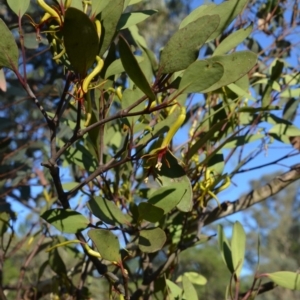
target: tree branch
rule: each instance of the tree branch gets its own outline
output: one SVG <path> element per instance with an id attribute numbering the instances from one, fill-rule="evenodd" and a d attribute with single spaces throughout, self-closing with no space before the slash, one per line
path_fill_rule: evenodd
<path id="1" fill-rule="evenodd" d="M 246 195 L 234 201 L 227 201 L 222 203 L 221 205 L 205 215 L 204 218 L 204 226 L 212 223 L 219 219 L 223 218 L 246 209 L 255 204 L 263 201 L 269 197 L 279 192 L 285 188 L 292 183 L 300 178 L 300 163 L 291 167 L 291 170 L 281 175 L 277 176 L 267 184 L 252 191 Z"/>

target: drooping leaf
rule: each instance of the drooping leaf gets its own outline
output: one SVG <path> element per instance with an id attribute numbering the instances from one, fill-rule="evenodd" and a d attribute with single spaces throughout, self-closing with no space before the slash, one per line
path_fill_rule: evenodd
<path id="1" fill-rule="evenodd" d="M 130 78 L 140 90 L 144 92 L 151 100 L 155 100 L 155 95 L 138 63 L 130 48 L 130 47 L 126 41 L 122 36 L 120 36 L 119 41 L 119 49 L 121 60 L 125 70 Z"/>
<path id="2" fill-rule="evenodd" d="M 52 225 L 57 229 L 65 233 L 76 233 L 83 230 L 88 227 L 89 221 L 86 217 L 79 213 L 71 209 L 50 209 L 43 213 L 41 216 L 43 219 Z"/>
<path id="3" fill-rule="evenodd" d="M 286 103 L 283 109 L 283 119 L 287 120 L 288 121 L 293 122 L 296 116 L 296 115 L 300 100 L 300 96 L 297 100 L 294 98 L 289 98 Z"/>
<path id="4" fill-rule="evenodd" d="M 164 245 L 166 241 L 166 235 L 164 231 L 160 228 L 150 228 L 148 229 L 144 229 L 140 231 L 138 243 L 140 250 L 147 253 L 151 253 L 161 250 Z"/>
<path id="5" fill-rule="evenodd" d="M 12 11 L 19 17 L 22 18 L 23 14 L 24 15 L 28 8 L 30 3 L 30 0 L 7 0 L 7 2 Z"/>
<path id="6" fill-rule="evenodd" d="M 117 26 L 117 30 L 122 30 L 137 24 L 145 20 L 154 14 L 157 13 L 157 10 L 145 10 L 141 11 L 135 11 L 122 14 L 118 24 Z"/>
<path id="7" fill-rule="evenodd" d="M 64 275 L 62 274 L 66 274 L 67 270 L 65 264 L 58 251 L 56 248 L 49 252 L 49 256 L 48 263 L 51 268 L 57 275 L 62 276 Z"/>
<path id="8" fill-rule="evenodd" d="M 67 9 L 65 15 L 63 29 L 64 43 L 67 55 L 73 69 L 77 72 L 83 77 L 86 76 L 87 71 L 91 68 L 94 62 L 99 50 L 99 39 L 97 34 L 95 25 L 94 24 L 85 13 L 75 8 L 71 7 Z"/>
<path id="9" fill-rule="evenodd" d="M 222 78 L 219 81 L 208 88 L 202 91 L 202 93 L 206 93 L 210 92 L 234 82 L 246 74 L 255 66 L 257 59 L 257 55 L 252 52 L 248 51 L 239 51 L 241 52 L 236 52 L 228 55 L 214 56 L 206 60 L 212 63 L 213 62 L 217 62 L 223 65 L 224 71 Z"/>
<path id="10" fill-rule="evenodd" d="M 2 67 L 6 67 L 12 69 L 12 70 L 16 69 L 17 71 L 18 67 L 18 48 L 13 35 L 6 25 L 2 19 L 0 19 L 0 30 L 1 34 L 0 45 L 0 68 Z"/>
<path id="11" fill-rule="evenodd" d="M 280 271 L 278 272 L 270 273 L 266 274 L 271 280 L 280 286 L 286 288 L 293 290 L 300 290 L 300 274 L 295 272 L 284 271 Z"/>
<path id="12" fill-rule="evenodd" d="M 179 90 L 188 93 L 199 93 L 204 90 L 207 89 L 217 82 L 222 78 L 224 71 L 223 65 L 218 62 L 213 62 L 205 60 L 198 60 L 191 64 L 184 72 L 181 79 L 179 86 Z"/>
<path id="13" fill-rule="evenodd" d="M 99 56 L 102 56 L 105 52 L 111 43 L 116 33 L 117 27 L 117 25 L 122 14 L 124 5 L 124 0 L 114 0 L 113 3 L 110 0 L 110 4 L 105 6 L 101 13 L 96 17 L 101 21 L 102 25 L 102 31 L 103 33 L 100 39 L 100 47 Z"/>
<path id="14" fill-rule="evenodd" d="M 88 233 L 88 235 L 92 240 L 103 259 L 113 262 L 120 262 L 121 260 L 120 251 L 120 247 L 118 239 L 111 231 L 103 229 L 91 229 Z"/>
<path id="15" fill-rule="evenodd" d="M 127 214 L 122 212 L 115 204 L 114 202 L 105 199 L 99 196 L 90 199 L 87 205 L 90 211 L 97 217 L 102 221 L 106 223 L 111 225 L 122 224 L 130 224 L 131 219 Z"/>
<path id="16" fill-rule="evenodd" d="M 242 28 L 234 32 L 225 38 L 218 46 L 214 52 L 213 55 L 220 55 L 225 54 L 237 46 L 241 43 L 249 36 L 253 29 L 253 25 L 251 25 L 246 28 Z"/>
<path id="17" fill-rule="evenodd" d="M 234 226 L 233 227 L 233 231 L 231 243 L 231 250 L 233 266 L 235 270 L 236 276 L 239 277 L 242 269 L 245 255 L 246 241 L 246 237 L 245 232 L 242 226 L 239 222 L 235 222 Z"/>
<path id="18" fill-rule="evenodd" d="M 150 222 L 155 223 L 159 221 L 163 216 L 164 214 L 164 210 L 161 208 L 150 203 L 146 202 L 141 202 L 138 206 L 139 220 L 146 220 Z"/>
<path id="19" fill-rule="evenodd" d="M 185 69 L 192 63 L 196 60 L 198 56 L 198 52 L 201 47 L 207 40 L 216 29 L 219 23 L 219 18 L 217 14 L 212 16 L 204 16 L 189 24 L 183 28 L 177 31 L 170 39 L 167 43 L 163 50 L 161 54 L 160 68 L 163 73 L 171 73 Z"/>
<path id="20" fill-rule="evenodd" d="M 218 227 L 218 238 L 219 250 L 220 248 L 222 258 L 228 269 L 233 275 L 234 272 L 234 268 L 232 258 L 232 254 L 230 246 L 228 241 L 226 237 L 222 226 L 220 224 Z"/>

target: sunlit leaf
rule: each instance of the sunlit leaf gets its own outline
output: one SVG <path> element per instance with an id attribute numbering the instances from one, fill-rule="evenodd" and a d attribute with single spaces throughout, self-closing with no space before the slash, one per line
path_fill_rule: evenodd
<path id="1" fill-rule="evenodd" d="M 300 274 L 295 272 L 283 271 L 278 271 L 280 272 L 268 273 L 266 274 L 271 280 L 280 286 L 286 288 L 293 290 L 300 290 Z"/>
<path id="2" fill-rule="evenodd" d="M 135 25 L 145 20 L 158 11 L 156 10 L 144 10 L 142 11 L 135 11 L 122 14 L 118 24 L 117 26 L 117 30 L 121 30 L 133 26 L 131 25 Z"/>
<path id="3" fill-rule="evenodd" d="M 28 8 L 30 3 L 30 0 L 7 0 L 7 2 L 12 11 L 19 17 L 22 18 L 23 14 L 24 15 Z"/>

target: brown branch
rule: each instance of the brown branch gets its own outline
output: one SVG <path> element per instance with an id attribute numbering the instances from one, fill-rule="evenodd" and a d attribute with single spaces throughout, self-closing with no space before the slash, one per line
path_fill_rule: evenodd
<path id="1" fill-rule="evenodd" d="M 291 167 L 291 170 L 281 175 L 277 176 L 268 183 L 267 184 L 252 191 L 246 195 L 234 201 L 227 201 L 222 203 L 221 205 L 205 215 L 204 220 L 204 226 L 205 226 L 230 215 L 244 210 L 255 204 L 263 201 L 284 189 L 289 185 L 300 178 L 300 163 Z"/>

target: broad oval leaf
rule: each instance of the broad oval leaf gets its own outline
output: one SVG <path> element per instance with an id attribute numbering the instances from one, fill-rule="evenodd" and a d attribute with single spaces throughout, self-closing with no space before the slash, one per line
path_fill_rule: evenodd
<path id="1" fill-rule="evenodd" d="M 241 52 L 236 52 L 228 55 L 214 56 L 206 60 L 212 63 L 213 62 L 217 62 L 223 65 L 224 71 L 222 78 L 217 82 L 208 88 L 202 91 L 202 93 L 206 93 L 210 92 L 234 82 L 246 74 L 255 66 L 257 59 L 257 55 L 250 51 L 239 51 Z"/>
<path id="2" fill-rule="evenodd" d="M 170 280 L 166 279 L 166 283 L 168 287 L 169 291 L 170 290 L 168 294 L 173 297 L 170 299 L 181 299 L 182 293 L 182 289 L 180 287 Z"/>
<path id="3" fill-rule="evenodd" d="M 18 48 L 13 35 L 6 25 L 2 19 L 0 19 L 0 30 L 1 34 L 0 45 L 0 68 L 5 67 L 9 68 L 12 70 L 17 70 L 18 68 Z"/>
<path id="4" fill-rule="evenodd" d="M 163 216 L 164 214 L 164 210 L 150 203 L 146 202 L 141 202 L 138 207 L 139 219 L 140 221 L 145 220 L 154 223 L 158 222 Z"/>
<path id="5" fill-rule="evenodd" d="M 244 230 L 242 226 L 239 222 L 235 222 L 234 226 L 233 227 L 233 231 L 231 243 L 231 251 L 233 266 L 237 277 L 239 277 L 242 269 L 244 260 L 246 243 L 246 235 Z"/>
<path id="6" fill-rule="evenodd" d="M 91 229 L 88 233 L 88 235 L 92 240 L 103 259 L 113 262 L 121 263 L 120 248 L 119 241 L 117 237 L 111 231 L 103 229 Z"/>
<path id="7" fill-rule="evenodd" d="M 185 273 L 177 278 L 176 282 L 181 282 L 184 275 L 186 277 L 190 280 L 191 283 L 199 285 L 205 285 L 207 283 L 207 279 L 202 275 L 195 272 L 185 272 Z"/>
<path id="8" fill-rule="evenodd" d="M 67 55 L 73 69 L 84 77 L 89 69 L 91 68 L 94 62 L 99 49 L 99 39 L 97 34 L 95 25 L 94 24 L 85 13 L 75 8 L 71 7 L 66 10 L 62 33 L 63 31 L 64 43 Z"/>
<path id="9" fill-rule="evenodd" d="M 7 0 L 7 2 L 12 11 L 19 17 L 22 18 L 23 14 L 24 15 L 28 8 L 30 3 L 30 0 Z"/>
<path id="10" fill-rule="evenodd" d="M 290 144 L 290 140 L 289 137 L 300 136 L 300 129 L 294 125 L 290 124 L 285 124 L 281 123 L 283 124 L 277 124 L 274 126 L 269 130 L 269 134 L 275 138 L 276 139 L 284 143 Z"/>
<path id="11" fill-rule="evenodd" d="M 122 36 L 120 36 L 119 41 L 119 47 L 120 57 L 125 70 L 130 78 L 140 90 L 144 92 L 151 100 L 155 100 L 155 95 L 138 63 L 130 48 L 130 47 L 126 41 Z"/>
<path id="12" fill-rule="evenodd" d="M 49 223 L 62 232 L 67 233 L 76 233 L 83 230 L 87 228 L 88 224 L 90 223 L 88 219 L 81 214 L 71 209 L 51 209 L 44 212 L 41 216 L 42 218 Z"/>
<path id="13" fill-rule="evenodd" d="M 97 217 L 102 221 L 108 224 L 112 225 L 121 224 L 125 224 L 129 225 L 131 221 L 131 219 L 128 215 L 124 213 L 111 201 L 105 199 L 99 196 L 94 197 L 90 199 L 90 200 L 87 205 L 90 211 Z"/>
<path id="14" fill-rule="evenodd" d="M 160 228 L 150 228 L 148 229 L 144 229 L 140 231 L 139 239 L 138 241 L 138 245 L 141 251 L 148 253 L 152 253 L 161 250 L 164 245 L 166 241 L 166 235 L 164 231 Z"/>
<path id="15" fill-rule="evenodd" d="M 221 79 L 223 75 L 224 71 L 223 65 L 218 62 L 213 62 L 205 60 L 198 60 L 191 64 L 184 72 L 181 79 L 179 86 L 179 90 L 188 93 L 198 93 L 210 87 Z"/>
<path id="16" fill-rule="evenodd" d="M 286 288 L 293 290 L 300 290 L 300 274 L 295 272 L 283 271 L 278 271 L 280 272 L 268 273 L 266 274 L 271 280 L 280 286 Z"/>
<path id="17" fill-rule="evenodd" d="M 217 14 L 212 16 L 204 16 L 189 24 L 175 33 L 167 43 L 163 50 L 161 54 L 160 68 L 163 73 L 171 73 L 185 69 L 198 58 L 198 51 L 211 35 L 215 31 L 219 24 L 219 18 Z"/>

